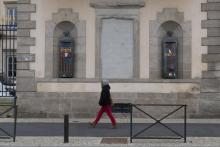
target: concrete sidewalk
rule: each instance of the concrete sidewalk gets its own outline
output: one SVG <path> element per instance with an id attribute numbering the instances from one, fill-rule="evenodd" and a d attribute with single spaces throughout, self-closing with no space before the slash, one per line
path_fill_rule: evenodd
<path id="1" fill-rule="evenodd" d="M 107 143 L 101 143 L 103 138 L 101 137 L 70 137 L 69 139 L 69 143 L 63 143 L 63 138 L 61 137 L 17 137 L 15 143 L 10 140 L 0 140 L 0 146 L 3 147 L 68 147 L 72 146 L 77 147 L 100 147 L 104 146 L 125 147 L 220 147 L 220 138 L 212 138 L 204 137 L 206 138 L 191 137 L 187 139 L 187 143 L 183 143 L 183 140 L 133 140 L 133 143 L 129 143 L 129 138 L 127 138 L 128 142 L 128 143 L 123 144 L 115 142 L 110 142 L 113 144 Z"/>
<path id="2" fill-rule="evenodd" d="M 17 132 L 18 136 L 16 138 L 16 143 L 12 142 L 12 139 L 0 139 L 0 147 L 65 147 L 73 146 L 84 147 L 97 147 L 101 146 L 134 147 L 220 147 L 220 119 L 191 119 L 187 120 L 187 121 L 191 127 L 187 130 L 192 134 L 187 136 L 187 143 L 184 143 L 183 139 L 179 140 L 155 139 L 157 140 L 136 140 L 138 139 L 133 140 L 133 143 L 130 143 L 129 134 L 129 119 L 117 119 L 118 124 L 119 128 L 115 130 L 110 128 L 112 126 L 108 124 L 110 120 L 102 119 L 98 127 L 94 129 L 89 127 L 87 123 L 93 119 L 70 119 L 70 134 L 69 143 L 65 144 L 63 142 L 63 119 L 18 119 L 18 126 L 17 131 L 24 131 L 25 135 L 23 136 L 21 132 Z M 143 123 L 151 123 L 153 120 L 140 119 L 136 119 L 134 123 L 141 123 L 138 125 L 142 127 Z M 177 126 L 184 121 L 177 119 L 170 119 L 163 122 L 169 123 L 173 123 Z M 1 128 L 4 124 L 12 124 L 13 119 L 5 119 L 1 118 L 0 121 Z M 122 143 L 115 141 L 118 139 L 127 140 L 127 143 Z M 43 132 L 43 134 L 36 135 L 37 132 Z M 201 128 L 205 126 L 209 126 L 209 128 Z M 104 138 L 107 142 L 102 143 Z M 71 130 L 72 131 L 77 134 L 71 134 Z M 47 136 L 42 135 L 44 134 L 48 134 Z M 125 134 L 127 135 L 123 135 L 123 131 Z M 57 135 L 55 135 L 57 131 Z"/>

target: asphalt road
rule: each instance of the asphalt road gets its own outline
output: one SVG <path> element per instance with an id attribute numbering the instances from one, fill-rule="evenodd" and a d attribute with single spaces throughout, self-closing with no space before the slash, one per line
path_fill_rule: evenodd
<path id="1" fill-rule="evenodd" d="M 71 136 L 86 137 L 129 137 L 130 135 L 130 124 L 128 123 L 124 123 L 118 124 L 118 125 L 117 129 L 113 129 L 111 128 L 111 124 L 105 123 L 101 124 L 103 123 L 98 124 L 96 128 L 92 128 L 86 123 L 70 123 L 69 126 L 69 135 Z M 17 136 L 63 136 L 64 132 L 64 128 L 63 123 L 18 123 L 17 126 Z M 197 124 L 193 123 L 191 124 L 187 124 L 187 137 L 220 137 L 220 124 Z M 165 127 L 158 124 L 141 134 L 139 136 L 172 136 L 176 135 L 173 132 L 169 130 Z M 0 123 L 0 136 L 4 134 L 2 130 L 3 129 L 12 134 L 13 130 L 13 124 L 11 123 Z M 183 135 L 184 129 L 183 124 L 165 124 L 173 130 L 182 135 Z M 133 124 L 133 135 L 134 135 L 149 126 L 151 124 L 144 124 L 138 123 L 140 124 Z"/>

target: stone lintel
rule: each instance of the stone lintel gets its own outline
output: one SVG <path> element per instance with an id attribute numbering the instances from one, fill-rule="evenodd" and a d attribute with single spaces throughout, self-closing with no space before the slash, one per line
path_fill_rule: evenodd
<path id="1" fill-rule="evenodd" d="M 144 7 L 145 5 L 145 1 L 143 0 L 90 0 L 90 6 L 96 8 L 137 8 Z"/>
<path id="2" fill-rule="evenodd" d="M 16 57 L 17 62 L 34 62 L 35 60 L 35 55 L 33 54 L 17 54 Z"/>

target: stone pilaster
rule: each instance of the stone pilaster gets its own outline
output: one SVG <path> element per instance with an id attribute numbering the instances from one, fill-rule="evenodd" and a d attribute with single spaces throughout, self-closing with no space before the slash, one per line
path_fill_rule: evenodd
<path id="1" fill-rule="evenodd" d="M 31 13 L 35 13 L 36 11 L 36 5 L 31 3 L 31 0 L 18 0 L 17 3 L 17 18 L 17 25 L 18 29 L 17 34 L 17 81 L 17 92 L 25 92 L 36 91 L 35 76 L 35 71 L 31 70 L 30 68 L 30 64 L 31 62 L 35 62 L 35 55 L 30 53 L 30 48 L 31 46 L 35 46 L 35 38 L 30 36 L 30 32 L 32 29 L 36 29 L 36 21 L 31 20 Z"/>
<path id="2" fill-rule="evenodd" d="M 219 69 L 220 61 L 220 9 L 220 0 L 208 0 L 207 3 L 203 3 L 201 7 L 203 12 L 207 12 L 207 20 L 203 20 L 202 23 L 202 28 L 207 29 L 207 36 L 206 38 L 202 38 L 202 45 L 207 46 L 208 46 L 208 50 L 207 54 L 202 55 L 202 61 L 203 63 L 207 63 L 208 67 L 207 71 L 203 71 L 202 75 L 201 86 L 200 107 L 199 106 L 201 115 L 205 116 L 212 117 L 220 116 L 220 96 L 219 98 L 220 92 L 220 67 Z"/>

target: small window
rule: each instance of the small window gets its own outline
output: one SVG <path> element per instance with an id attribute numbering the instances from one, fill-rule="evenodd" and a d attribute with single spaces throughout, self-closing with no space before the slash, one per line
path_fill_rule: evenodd
<path id="1" fill-rule="evenodd" d="M 11 78 L 16 77 L 16 57 L 12 56 L 8 56 L 7 61 L 7 77 Z"/>
<path id="2" fill-rule="evenodd" d="M 16 25 L 17 23 L 17 6 L 16 2 L 5 2 L 6 11 L 5 15 L 6 14 L 5 18 L 6 20 L 6 24 L 9 25 Z"/>

